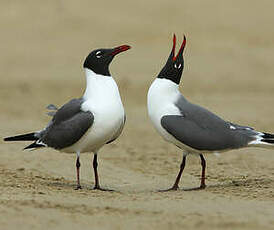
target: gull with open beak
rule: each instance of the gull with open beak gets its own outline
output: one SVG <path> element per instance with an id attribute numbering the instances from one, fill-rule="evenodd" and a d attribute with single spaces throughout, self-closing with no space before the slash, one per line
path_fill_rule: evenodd
<path id="1" fill-rule="evenodd" d="M 184 66 L 183 52 L 186 44 L 186 38 L 184 37 L 182 44 L 177 55 L 175 55 L 176 37 L 174 34 L 173 41 L 173 46 L 167 62 L 149 88 L 147 99 L 148 113 L 151 120 L 154 126 L 161 136 L 167 141 L 172 143 L 178 147 L 183 151 L 183 157 L 179 172 L 174 184 L 171 188 L 164 191 L 175 190 L 179 189 L 179 182 L 186 163 L 186 157 L 190 154 L 195 154 L 199 156 L 201 160 L 202 171 L 201 178 L 200 189 L 206 188 L 205 177 L 206 162 L 203 154 L 208 153 L 223 152 L 233 149 L 237 149 L 245 147 L 255 147 L 274 148 L 274 135 L 267 133 L 257 131 L 250 127 L 235 124 L 224 120 L 218 116 L 206 109 L 190 102 L 180 93 L 179 86 Z"/>

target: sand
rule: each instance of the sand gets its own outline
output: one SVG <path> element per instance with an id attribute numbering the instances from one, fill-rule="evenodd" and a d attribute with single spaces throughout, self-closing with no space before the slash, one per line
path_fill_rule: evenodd
<path id="1" fill-rule="evenodd" d="M 171 186 L 178 171 L 182 155 L 178 148 L 163 141 L 151 125 L 146 110 L 146 94 L 149 86 L 165 62 L 172 44 L 172 35 L 175 31 L 180 44 L 184 33 L 188 37 L 185 53 L 185 69 L 180 89 L 188 99 L 213 111 L 228 120 L 268 132 L 274 132 L 274 57 L 273 2 L 265 0 L 251 3 L 246 0 L 222 2 L 216 0 L 204 1 L 113 1 L 109 2 L 101 1 L 6 1 L 2 0 L 0 10 L 1 41 L 0 46 L 0 109 L 1 137 L 37 130 L 45 126 L 49 120 L 45 107 L 52 102 L 59 106 L 72 98 L 81 96 L 86 85 L 82 65 L 84 57 L 94 48 L 129 44 L 133 48 L 115 59 L 111 66 L 111 71 L 120 88 L 127 115 L 127 122 L 121 137 L 115 142 L 102 148 L 99 154 L 99 172 L 102 186 L 116 191 L 106 192 L 92 190 L 94 179 L 91 165 L 92 154 L 81 154 L 81 176 L 84 190 L 75 191 L 76 176 L 75 167 L 75 155 L 62 153 L 49 149 L 34 151 L 21 151 L 26 143 L 0 143 L 0 229 L 101 229 L 242 229 L 273 229 L 274 219 L 274 150 L 251 148 L 224 153 L 219 156 L 207 155 L 207 188 L 202 191 L 183 191 L 199 185 L 201 167 L 198 157 L 189 157 L 180 185 L 182 189 L 175 192 L 161 193 L 157 191 Z"/>

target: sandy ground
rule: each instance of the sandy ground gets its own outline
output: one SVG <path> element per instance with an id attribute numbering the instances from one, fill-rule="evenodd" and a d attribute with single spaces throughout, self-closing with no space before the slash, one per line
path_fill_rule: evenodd
<path id="1" fill-rule="evenodd" d="M 202 191 L 183 191 L 160 193 L 156 190 L 167 188 L 173 183 L 181 160 L 181 153 L 177 148 L 164 142 L 150 124 L 146 110 L 146 93 L 150 84 L 165 62 L 171 47 L 172 33 L 176 32 L 180 42 L 185 32 L 188 40 L 185 55 L 185 69 L 182 84 L 182 91 L 187 98 L 208 108 L 228 120 L 241 124 L 249 125 L 263 131 L 274 132 L 274 57 L 273 2 L 266 0 L 251 3 L 247 1 L 163 1 L 95 1 L 13 1 L 1 0 L 0 7 L 1 49 L 0 60 L 0 120 L 2 137 L 37 130 L 46 125 L 49 119 L 45 114 L 45 108 L 50 102 L 60 106 L 71 98 L 82 96 L 85 85 L 85 78 L 81 67 L 84 57 L 94 48 L 129 44 L 134 48 L 113 60 L 111 71 L 118 83 L 127 113 L 127 122 L 122 136 L 114 143 L 103 148 L 99 156 L 99 170 L 102 186 L 116 190 L 113 192 L 91 191 L 94 182 L 91 164 L 92 154 L 81 154 L 81 174 L 84 190 L 75 191 L 75 156 L 48 149 L 36 151 L 21 151 L 25 143 L 0 143 L 0 229 L 6 229 L 63 229 L 237 229 L 274 229 L 274 150 L 249 148 L 225 153 L 218 157 L 207 154 L 207 188 Z M 181 183 L 183 189 L 199 186 L 200 168 L 199 158 L 189 157 Z"/>

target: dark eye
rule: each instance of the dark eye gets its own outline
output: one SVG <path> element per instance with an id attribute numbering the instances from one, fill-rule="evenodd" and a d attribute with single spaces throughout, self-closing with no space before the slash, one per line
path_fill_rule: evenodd
<path id="1" fill-rule="evenodd" d="M 174 68 L 179 69 L 181 68 L 181 64 L 178 64 L 178 66 L 175 62 L 174 67 Z"/>
<path id="2" fill-rule="evenodd" d="M 101 51 L 97 51 L 96 54 L 96 55 L 97 58 L 101 58 L 102 56 L 102 52 Z"/>

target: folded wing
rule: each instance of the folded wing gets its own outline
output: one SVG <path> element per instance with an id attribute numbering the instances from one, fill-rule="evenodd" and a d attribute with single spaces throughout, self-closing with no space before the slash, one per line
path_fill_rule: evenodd
<path id="1" fill-rule="evenodd" d="M 80 140 L 80 139 L 92 125 L 94 120 L 94 115 L 90 112 L 86 112 L 81 110 L 81 106 L 83 102 L 83 99 L 74 99 L 64 105 L 56 112 L 48 126 L 43 130 L 39 133 L 39 139 L 36 143 L 42 143 L 49 147 L 55 148 L 56 149 L 60 149 L 65 148 L 72 145 Z"/>

